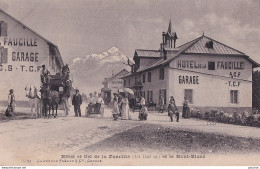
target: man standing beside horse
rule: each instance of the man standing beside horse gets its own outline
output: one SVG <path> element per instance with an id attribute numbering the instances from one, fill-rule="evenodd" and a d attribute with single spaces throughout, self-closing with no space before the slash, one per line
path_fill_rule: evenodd
<path id="1" fill-rule="evenodd" d="M 72 101 L 72 105 L 74 105 L 74 109 L 75 115 L 77 118 L 78 116 L 81 117 L 81 111 L 80 107 L 82 103 L 82 98 L 80 94 L 79 95 L 79 91 L 80 90 L 76 89 L 76 93 L 73 97 Z"/>

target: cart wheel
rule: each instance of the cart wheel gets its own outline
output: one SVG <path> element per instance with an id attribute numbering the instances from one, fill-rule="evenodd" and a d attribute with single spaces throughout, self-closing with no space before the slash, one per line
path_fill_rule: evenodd
<path id="1" fill-rule="evenodd" d="M 100 111 L 101 116 L 103 119 L 104 113 L 104 108 L 101 108 Z"/>

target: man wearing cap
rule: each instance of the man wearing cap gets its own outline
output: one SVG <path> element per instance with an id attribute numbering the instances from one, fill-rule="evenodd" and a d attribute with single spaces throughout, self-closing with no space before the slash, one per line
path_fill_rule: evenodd
<path id="1" fill-rule="evenodd" d="M 78 116 L 81 117 L 81 111 L 80 107 L 82 103 L 82 98 L 80 94 L 79 95 L 79 91 L 80 90 L 76 89 L 76 93 L 73 97 L 72 101 L 72 105 L 74 105 L 75 118 L 76 117 Z"/>
<path id="2" fill-rule="evenodd" d="M 9 90 L 8 101 L 8 106 L 11 110 L 11 113 L 13 113 L 15 108 L 15 101 L 14 90 L 12 89 Z"/>

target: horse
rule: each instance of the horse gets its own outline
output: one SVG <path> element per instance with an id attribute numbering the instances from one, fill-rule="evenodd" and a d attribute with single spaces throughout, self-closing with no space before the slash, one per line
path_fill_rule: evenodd
<path id="1" fill-rule="evenodd" d="M 43 109 L 44 118 L 48 117 L 47 116 L 47 105 L 48 107 L 49 112 L 48 119 L 50 116 L 50 112 L 52 108 L 52 117 L 53 115 L 55 119 L 57 116 L 57 111 L 60 100 L 59 94 L 58 92 L 54 90 L 50 90 L 50 87 L 49 86 L 45 86 L 41 88 L 41 91 L 40 89 L 42 95 Z M 56 111 L 55 116 L 54 114 L 54 107 Z"/>
<path id="2" fill-rule="evenodd" d="M 41 95 L 40 93 L 35 86 L 30 85 L 26 85 L 25 89 L 26 93 L 26 98 L 27 96 L 30 105 L 32 117 L 33 119 L 35 113 L 35 118 L 37 118 L 41 117 L 41 109 L 42 105 L 41 100 Z"/>

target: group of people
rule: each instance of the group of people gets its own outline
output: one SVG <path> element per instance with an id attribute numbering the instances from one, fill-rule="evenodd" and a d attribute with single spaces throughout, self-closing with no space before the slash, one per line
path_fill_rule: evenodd
<path id="1" fill-rule="evenodd" d="M 113 117 L 113 118 L 116 122 L 120 116 L 122 120 L 131 120 L 132 118 L 130 112 L 129 102 L 128 97 L 125 93 L 122 93 L 119 95 L 114 94 L 113 107 L 112 113 Z"/>
<path id="2" fill-rule="evenodd" d="M 179 122 L 179 112 L 175 102 L 175 100 L 173 96 L 171 96 L 170 99 L 168 107 L 168 115 L 170 118 L 171 122 L 173 122 L 173 118 L 175 114 L 176 116 L 176 121 Z M 182 114 L 182 118 L 190 118 L 190 111 L 188 103 L 188 99 L 185 97 L 184 96 L 183 109 Z"/>

